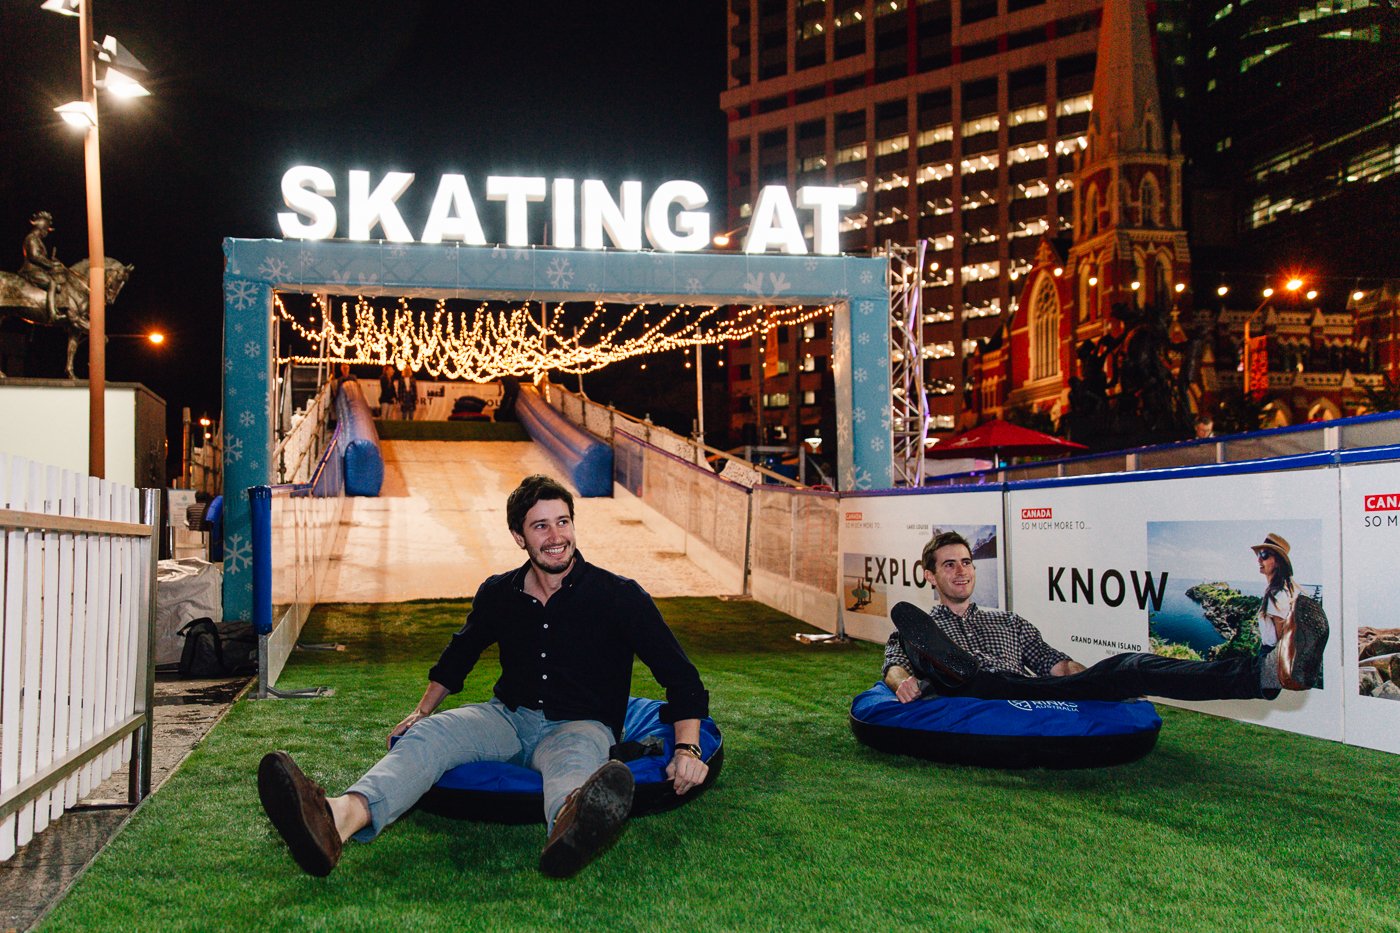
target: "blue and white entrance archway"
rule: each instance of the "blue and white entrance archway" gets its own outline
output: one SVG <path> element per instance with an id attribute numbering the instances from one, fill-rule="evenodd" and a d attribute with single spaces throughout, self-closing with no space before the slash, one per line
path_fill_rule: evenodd
<path id="1" fill-rule="evenodd" d="M 475 247 L 371 242 L 227 239 L 225 243 L 224 300 L 225 549 L 224 618 L 249 619 L 253 616 L 248 487 L 274 483 L 272 387 L 275 378 L 273 294 L 275 290 L 350 296 L 393 296 L 495 300 L 659 302 L 698 305 L 835 303 L 832 366 L 837 397 L 838 469 L 843 490 L 893 486 L 890 368 L 890 302 L 886 259 L 838 256 L 588 251 L 541 248 Z"/>

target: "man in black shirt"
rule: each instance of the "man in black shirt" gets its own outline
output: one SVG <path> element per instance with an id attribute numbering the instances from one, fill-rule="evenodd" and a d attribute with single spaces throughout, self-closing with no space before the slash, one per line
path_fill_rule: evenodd
<path id="1" fill-rule="evenodd" d="M 641 658 L 668 694 L 660 716 L 675 725 L 676 751 L 666 770 L 678 795 L 703 784 L 708 770 L 699 753 L 700 720 L 708 714 L 708 696 L 695 669 L 641 586 L 586 562 L 575 546 L 572 494 L 555 480 L 536 474 L 526 478 L 508 498 L 507 521 L 514 539 L 529 555 L 523 567 L 487 579 L 478 590 L 469 617 L 429 673 L 429 685 L 415 709 L 390 731 L 391 751 L 342 796 L 330 798 L 281 750 L 265 756 L 259 770 L 259 791 L 264 808 L 304 871 L 325 876 L 335 867 L 345 839 L 369 840 L 414 804 L 448 769 L 474 760 L 514 761 L 541 772 L 549 837 L 539 864 L 551 876 L 572 875 L 618 834 L 631 808 L 632 772 L 623 763 L 607 760 L 610 746 L 620 740 L 630 687 L 633 655 Z M 434 712 L 445 697 L 458 691 L 485 648 L 498 642 L 502 671 L 490 702 Z"/>

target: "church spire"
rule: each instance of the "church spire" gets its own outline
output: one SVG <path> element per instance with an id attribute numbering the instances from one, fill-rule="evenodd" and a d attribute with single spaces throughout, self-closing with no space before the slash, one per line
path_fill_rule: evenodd
<path id="1" fill-rule="evenodd" d="M 1088 162 L 1098 162 L 1116 155 L 1147 152 L 1162 153 L 1166 152 L 1154 56 L 1144 0 L 1105 0 L 1100 29 L 1090 122 Z"/>

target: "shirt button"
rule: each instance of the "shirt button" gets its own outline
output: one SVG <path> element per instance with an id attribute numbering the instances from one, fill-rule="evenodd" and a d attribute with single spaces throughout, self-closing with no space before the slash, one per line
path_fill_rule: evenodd
<path id="1" fill-rule="evenodd" d="M 547 680 L 547 674 L 542 674 L 541 680 Z"/>
<path id="2" fill-rule="evenodd" d="M 547 656 L 545 652 L 541 652 L 540 657 L 542 658 L 546 658 Z"/>
<path id="3" fill-rule="evenodd" d="M 548 629 L 549 627 L 548 623 L 544 623 L 543 626 L 544 629 Z"/>

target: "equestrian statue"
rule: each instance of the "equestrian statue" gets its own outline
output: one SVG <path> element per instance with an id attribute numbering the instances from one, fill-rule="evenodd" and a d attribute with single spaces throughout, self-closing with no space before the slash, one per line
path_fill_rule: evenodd
<path id="1" fill-rule="evenodd" d="M 31 228 L 23 243 L 24 261 L 18 274 L 0 272 L 0 321 L 12 317 L 39 326 L 65 328 L 68 337 L 67 356 L 67 376 L 75 380 L 74 360 L 78 343 L 88 335 L 89 327 L 88 259 L 84 259 L 70 266 L 64 266 L 44 241 L 53 229 L 52 216 L 46 211 L 39 211 L 30 217 Z M 113 302 L 127 280 L 133 268 L 107 256 L 105 263 L 105 298 L 107 303 Z"/>

